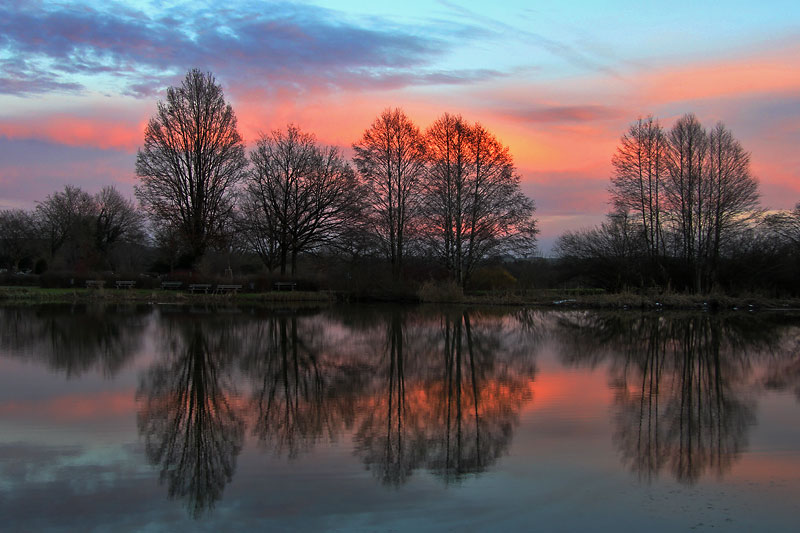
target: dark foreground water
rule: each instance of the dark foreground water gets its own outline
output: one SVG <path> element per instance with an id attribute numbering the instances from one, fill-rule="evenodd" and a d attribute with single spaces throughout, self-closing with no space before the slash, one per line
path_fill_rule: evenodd
<path id="1" fill-rule="evenodd" d="M 48 306 L 44 307 L 0 307 L 0 531 L 20 531 L 445 530 L 797 531 L 800 526 L 800 319 L 788 314 L 666 314 L 554 312 L 497 309 L 357 307 L 316 310 L 193 309 L 171 306 L 103 307 Z"/>

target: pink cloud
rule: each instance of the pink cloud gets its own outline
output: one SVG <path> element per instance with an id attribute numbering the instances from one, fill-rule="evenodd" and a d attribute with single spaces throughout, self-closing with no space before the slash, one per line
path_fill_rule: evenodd
<path id="1" fill-rule="evenodd" d="M 92 147 L 133 152 L 141 145 L 146 121 L 132 123 L 118 116 L 98 117 L 86 117 L 62 114 L 48 116 L 28 117 L 21 119 L 8 119 L 0 121 L 0 135 L 10 139 L 31 139 L 44 140 L 68 146 Z"/>

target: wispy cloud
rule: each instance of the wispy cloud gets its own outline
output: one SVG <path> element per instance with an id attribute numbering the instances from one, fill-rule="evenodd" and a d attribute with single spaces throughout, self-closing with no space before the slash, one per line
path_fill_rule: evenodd
<path id="1" fill-rule="evenodd" d="M 531 123 L 578 123 L 617 119 L 625 116 L 625 112 L 617 108 L 599 105 L 556 105 L 552 106 L 527 107 L 505 110 L 503 114 L 514 120 Z"/>
<path id="2" fill-rule="evenodd" d="M 90 7 L 38 3 L 30 7 L 14 2 L 0 5 L 0 58 L 7 64 L 0 75 L 0 91 L 15 94 L 30 94 L 56 90 L 77 91 L 86 87 L 77 79 L 110 77 L 122 93 L 149 96 L 182 75 L 190 67 L 212 70 L 221 78 L 236 78 L 239 83 L 263 88 L 290 87 L 302 91 L 305 85 L 320 84 L 333 88 L 393 88 L 424 84 L 460 84 L 503 74 L 492 70 L 450 70 L 434 67 L 435 60 L 447 52 L 456 40 L 483 34 L 477 29 L 471 33 L 465 25 L 431 24 L 427 27 L 402 26 L 385 20 L 368 22 L 347 18 L 338 12 L 291 3 L 261 4 L 240 10 L 221 10 L 210 12 L 186 3 L 165 13 L 154 14 L 128 9 L 102 10 Z"/>

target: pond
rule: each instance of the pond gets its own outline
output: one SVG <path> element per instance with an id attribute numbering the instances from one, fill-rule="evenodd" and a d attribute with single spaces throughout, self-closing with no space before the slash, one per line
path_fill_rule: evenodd
<path id="1" fill-rule="evenodd" d="M 223 307 L 50 305 L 0 307 L 0 529 L 11 531 L 390 530 L 653 530 L 796 531 L 800 474 L 800 316 L 789 313 L 662 313 L 563 311 L 499 308 L 361 306 L 269 309 Z"/>

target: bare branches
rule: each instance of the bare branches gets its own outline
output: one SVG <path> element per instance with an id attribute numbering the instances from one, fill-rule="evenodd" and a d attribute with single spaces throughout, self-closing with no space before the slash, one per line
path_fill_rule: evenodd
<path id="1" fill-rule="evenodd" d="M 241 224 L 250 246 L 261 258 L 269 269 L 279 266 L 281 274 L 285 274 L 288 266 L 295 272 L 298 254 L 316 249 L 331 243 L 340 235 L 346 226 L 355 223 L 360 202 L 360 189 L 352 170 L 336 147 L 319 147 L 313 135 L 304 133 L 291 124 L 285 132 L 277 130 L 260 138 L 251 154 L 253 169 L 249 176 L 243 197 Z"/>
<path id="2" fill-rule="evenodd" d="M 181 235 L 187 252 L 194 261 L 200 258 L 209 246 L 219 242 L 233 209 L 233 187 L 242 179 L 247 163 L 242 139 L 237 130 L 237 122 L 231 106 L 225 102 L 222 90 L 211 74 L 205 74 L 195 69 L 188 72 L 181 86 L 168 88 L 166 102 L 159 102 L 156 115 L 150 120 L 145 131 L 144 147 L 138 151 L 136 169 L 142 184 L 136 188 L 136 194 L 143 206 L 158 223 L 175 227 Z"/>
<path id="3" fill-rule="evenodd" d="M 519 178 L 515 171 L 510 153 L 496 138 L 479 124 L 470 125 L 459 116 L 444 114 L 427 131 L 428 172 L 424 184 L 425 233 L 428 243 L 459 285 L 465 284 L 478 263 L 492 253 L 506 253 L 524 255 L 533 251 L 537 232 L 533 216 L 534 204 L 519 189 Z"/>
<path id="4" fill-rule="evenodd" d="M 364 133 L 360 141 L 353 145 L 356 166 L 365 183 L 368 197 L 367 201 L 370 224 L 380 241 L 385 254 L 389 258 L 395 280 L 400 277 L 409 233 L 420 204 L 419 183 L 425 173 L 425 143 L 418 127 L 399 109 L 386 109 Z"/>

